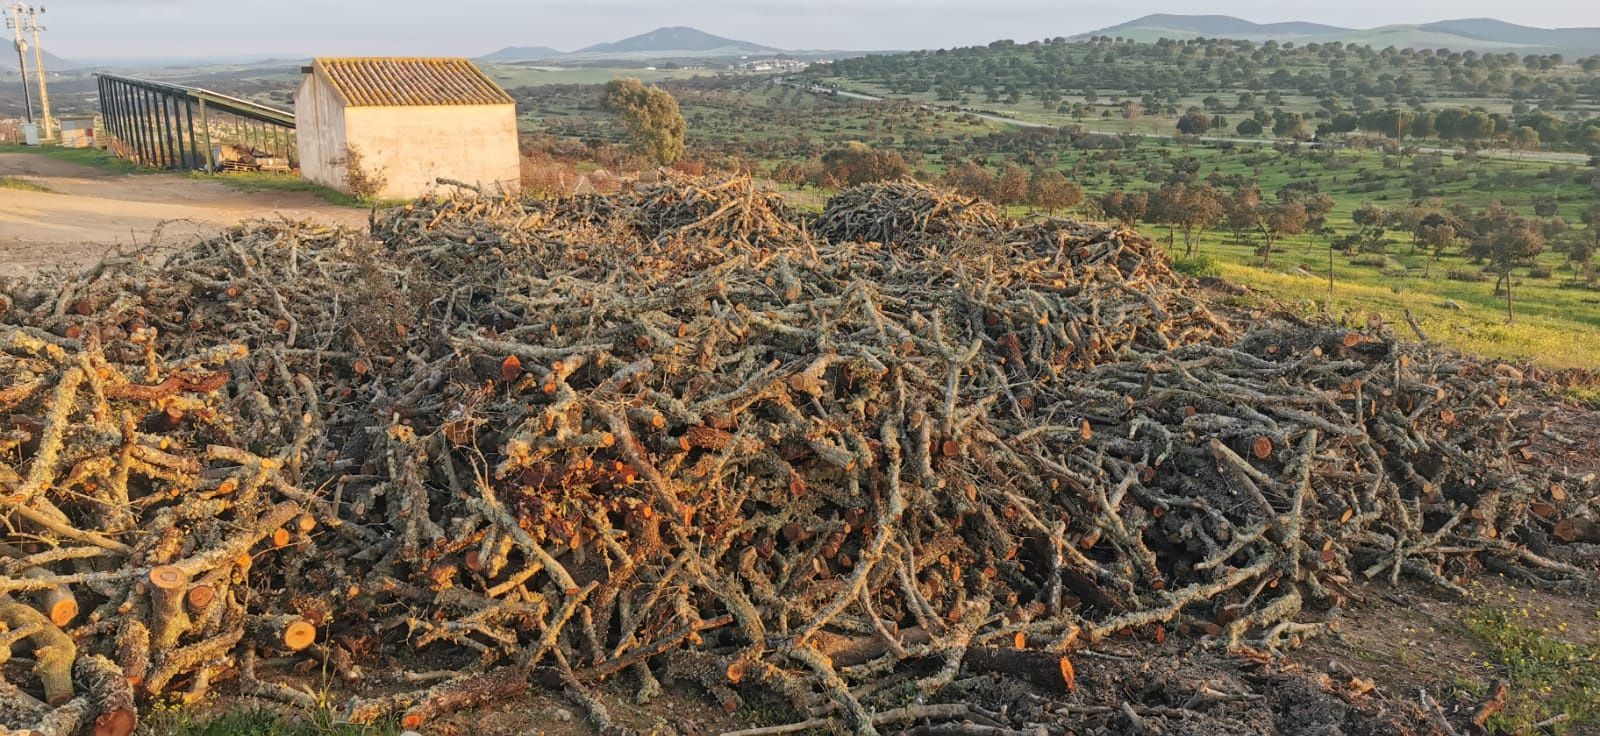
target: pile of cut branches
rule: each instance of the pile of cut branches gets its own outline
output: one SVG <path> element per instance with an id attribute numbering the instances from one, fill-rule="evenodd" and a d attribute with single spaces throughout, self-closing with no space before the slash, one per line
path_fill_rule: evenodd
<path id="1" fill-rule="evenodd" d="M 650 699 L 665 678 L 693 683 L 730 711 L 750 698 L 781 697 L 803 712 L 873 734 L 893 705 L 946 691 L 965 672 L 1003 672 L 1065 692 L 1075 687 L 1074 653 L 1121 633 L 1182 633 L 1227 651 L 1272 654 L 1328 629 L 1353 585 L 1408 576 L 1454 590 L 1485 566 L 1554 587 L 1584 582 L 1583 545 L 1563 544 L 1556 521 L 1591 514 L 1594 479 L 1535 464 L 1524 450 L 1545 428 L 1509 398 L 1527 380 L 1514 369 L 1399 344 L 1378 324 L 1358 330 L 1278 320 L 1242 329 L 1211 311 L 1167 265 L 1157 245 L 1131 231 L 1056 221 L 1023 228 L 977 213 L 985 244 L 930 259 L 837 233 L 822 241 L 736 182 L 686 182 L 612 206 L 575 208 L 486 198 L 424 200 L 376 215 L 371 238 L 294 223 L 261 223 L 197 245 L 158 267 L 131 257 L 76 275 L 9 288 L 7 383 L 0 410 L 33 419 L 8 427 L 0 474 L 10 510 L 5 590 L 71 597 L 97 613 L 67 635 L 79 650 L 140 672 L 147 692 L 198 692 L 231 675 L 245 692 L 311 707 L 295 663 L 336 671 L 353 695 L 339 714 L 358 723 L 398 714 L 409 727 L 537 686 L 565 691 L 604 732 L 619 732 L 596 688 L 619 678 Z M 174 654 L 143 655 L 123 642 L 137 628 L 176 634 Z M 998 717 L 998 727 L 1060 729 L 1052 710 L 1035 708 Z M 22 677 L 4 670 L 31 697 L 55 698 L 72 680 Z M 1179 718 L 1210 701 L 1198 698 L 1130 718 Z M 921 721 L 974 719 L 975 710 L 912 713 Z M 19 726 L 46 713 L 33 708 L 2 723 Z M 187 618 L 171 627 L 169 590 Z M 936 237 L 927 217 L 911 231 Z"/>
<path id="2" fill-rule="evenodd" d="M 147 324 L 125 324 L 127 342 L 145 347 L 136 360 L 113 360 L 91 334 L 74 341 L 32 328 L 0 327 L 0 412 L 11 417 L 0 438 L 0 486 L 4 488 L 8 529 L 0 554 L 0 619 L 6 626 L 0 660 L 26 653 L 31 690 L 6 684 L 5 725 L 48 734 L 73 734 L 90 721 L 97 736 L 124 736 L 134 730 L 134 693 L 182 692 L 191 698 L 204 694 L 211 678 L 231 668 L 241 645 L 291 653 L 307 648 L 317 636 L 314 624 L 291 607 L 264 612 L 251 604 L 252 570 L 281 550 L 306 543 L 317 522 L 299 503 L 311 497 L 283 480 L 310 436 L 304 432 L 267 458 L 227 443 L 235 431 L 227 402 L 228 364 L 245 358 L 244 349 L 225 344 L 167 361 L 154 349 L 158 331 Z"/>
<path id="3" fill-rule="evenodd" d="M 667 238 L 696 238 L 762 247 L 800 244 L 803 239 L 802 230 L 788 207 L 777 194 L 759 187 L 749 177 L 738 176 L 719 181 L 706 181 L 673 175 L 661 183 L 636 187 L 627 197 L 627 215 L 641 237 L 658 241 Z"/>
<path id="4" fill-rule="evenodd" d="M 989 242 L 1008 227 L 1004 217 L 995 206 L 983 200 L 929 187 L 912 181 L 900 181 L 859 185 L 842 191 L 830 198 L 814 229 L 818 234 L 832 241 L 872 242 L 898 246 L 929 247 L 948 250 Z"/>

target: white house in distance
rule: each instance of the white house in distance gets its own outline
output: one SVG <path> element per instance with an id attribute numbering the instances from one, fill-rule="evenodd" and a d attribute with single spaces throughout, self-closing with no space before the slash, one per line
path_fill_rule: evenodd
<path id="1" fill-rule="evenodd" d="M 377 196 L 386 199 L 419 197 L 434 188 L 441 177 L 508 193 L 518 191 L 520 176 L 517 124 L 514 100 L 469 60 L 457 58 L 318 58 L 307 68 L 294 100 L 299 158 L 303 178 L 349 193 L 350 150 L 357 152 L 363 172 L 385 182 Z"/>

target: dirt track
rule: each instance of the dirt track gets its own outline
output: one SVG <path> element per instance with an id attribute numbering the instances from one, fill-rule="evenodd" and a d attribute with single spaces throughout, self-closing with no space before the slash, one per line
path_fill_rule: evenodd
<path id="1" fill-rule="evenodd" d="M 169 174 L 126 176 L 30 153 L 0 153 L 0 177 L 21 179 L 51 189 L 49 193 L 0 188 L 0 275 L 14 275 L 56 265 L 81 265 L 95 261 L 112 248 L 158 242 L 178 244 L 247 219 L 281 216 L 364 227 L 366 211 L 329 204 L 306 192 L 241 192 L 218 183 Z"/>

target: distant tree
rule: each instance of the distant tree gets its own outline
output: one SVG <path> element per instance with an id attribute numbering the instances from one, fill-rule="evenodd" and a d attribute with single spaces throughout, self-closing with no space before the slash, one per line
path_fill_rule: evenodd
<path id="1" fill-rule="evenodd" d="M 1567 259 L 1573 266 L 1575 273 L 1588 270 L 1597 250 L 1600 250 L 1600 239 L 1596 239 L 1600 233 L 1592 228 L 1587 228 L 1576 233 L 1565 242 L 1564 251 Z"/>
<path id="2" fill-rule="evenodd" d="M 1223 221 L 1234 236 L 1237 241 L 1246 242 L 1251 234 L 1258 230 L 1261 224 L 1262 212 L 1261 192 L 1256 186 L 1239 186 L 1222 200 Z"/>
<path id="3" fill-rule="evenodd" d="M 1551 217 L 1557 214 L 1559 210 L 1559 201 L 1554 195 L 1541 195 L 1533 198 L 1533 209 L 1536 215 L 1543 217 Z"/>
<path id="4" fill-rule="evenodd" d="M 1520 151 L 1537 149 L 1540 144 L 1540 133 L 1532 127 L 1523 125 L 1513 128 L 1508 139 L 1512 149 Z"/>
<path id="5" fill-rule="evenodd" d="M 1084 194 L 1082 188 L 1059 171 L 1041 169 L 1034 172 L 1028 183 L 1028 198 L 1031 205 L 1045 210 L 1052 214 L 1075 207 L 1082 201 Z"/>
<path id="6" fill-rule="evenodd" d="M 1538 225 L 1547 242 L 1555 241 L 1567 233 L 1570 228 L 1569 224 L 1561 217 L 1557 216 L 1539 221 Z"/>
<path id="7" fill-rule="evenodd" d="M 1279 111 L 1273 116 L 1273 132 L 1276 136 L 1285 138 L 1304 139 L 1308 137 L 1308 131 L 1304 117 L 1300 113 Z"/>
<path id="8" fill-rule="evenodd" d="M 1474 219 L 1474 242 L 1468 251 L 1479 257 L 1487 257 L 1500 276 L 1494 288 L 1496 296 L 1503 294 L 1506 300 L 1508 322 L 1515 322 L 1512 268 L 1534 258 L 1543 251 L 1546 241 L 1538 223 L 1494 202 L 1487 207 Z"/>
<path id="9" fill-rule="evenodd" d="M 1391 216 L 1388 211 L 1370 202 L 1364 202 L 1352 212 L 1352 222 L 1361 227 L 1386 227 Z"/>
<path id="10" fill-rule="evenodd" d="M 1210 184 L 1190 185 L 1178 181 L 1164 186 L 1149 198 L 1149 212 L 1151 218 L 1169 226 L 1169 247 L 1177 230 L 1184 234 L 1186 257 L 1193 257 L 1198 235 L 1216 225 L 1223 217 L 1222 194 Z"/>
<path id="11" fill-rule="evenodd" d="M 1200 111 L 1192 111 L 1180 117 L 1177 122 L 1176 127 L 1179 132 L 1186 135 L 1201 135 L 1211 127 L 1212 117 Z"/>
<path id="12" fill-rule="evenodd" d="M 806 161 L 798 161 L 788 160 L 778 163 L 773 169 L 770 175 L 774 181 L 802 188 L 809 183 L 813 183 L 822 166 L 819 157 L 813 157 Z"/>
<path id="13" fill-rule="evenodd" d="M 606 109 L 620 116 L 628 131 L 631 144 L 636 152 L 658 165 L 667 165 L 679 159 L 684 151 L 687 124 L 680 111 L 676 99 L 669 93 L 657 87 L 645 85 L 636 78 L 621 78 L 610 81 L 605 87 L 602 103 Z"/>
<path id="14" fill-rule="evenodd" d="M 1430 257 L 1425 266 L 1424 276 L 1427 276 L 1433 262 L 1443 257 L 1449 249 L 1456 245 L 1461 227 L 1460 223 L 1453 217 L 1445 213 L 1431 212 L 1422 217 L 1414 226 L 1413 233 L 1415 241 L 1429 250 Z"/>
<path id="15" fill-rule="evenodd" d="M 1134 192 L 1112 191 L 1101 196 L 1097 201 L 1101 210 L 1107 218 L 1113 219 L 1128 227 L 1136 226 L 1140 220 L 1144 219 L 1149 207 L 1149 196 L 1144 192 Z"/>
<path id="16" fill-rule="evenodd" d="M 1257 136 L 1262 134 L 1264 129 L 1261 123 L 1252 118 L 1246 118 L 1238 123 L 1235 129 L 1238 134 L 1242 136 Z"/>
<path id="17" fill-rule="evenodd" d="M 1029 177 L 1026 171 L 1020 166 L 1014 163 L 1006 163 L 1001 174 L 995 181 L 991 195 L 991 199 L 998 204 L 1007 205 L 1018 205 L 1026 203 L 1029 189 Z"/>
<path id="18" fill-rule="evenodd" d="M 841 147 L 830 150 L 822 155 L 820 161 L 827 185 L 834 187 L 853 186 L 873 182 L 903 178 L 909 175 L 910 169 L 898 151 L 879 150 L 859 142 L 851 142 Z"/>
<path id="19" fill-rule="evenodd" d="M 1262 258 L 1262 266 L 1268 265 L 1274 245 L 1282 238 L 1303 233 L 1307 224 L 1308 218 L 1305 206 L 1296 200 L 1278 203 L 1267 208 L 1260 220 L 1260 226 L 1263 242 L 1258 251 Z"/>
<path id="20" fill-rule="evenodd" d="M 970 160 L 964 160 L 947 169 L 943 180 L 946 185 L 963 194 L 976 197 L 992 198 L 996 179 L 987 169 Z"/>

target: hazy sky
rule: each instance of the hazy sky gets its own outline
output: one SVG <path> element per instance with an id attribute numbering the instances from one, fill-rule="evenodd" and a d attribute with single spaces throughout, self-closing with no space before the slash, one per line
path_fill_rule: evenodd
<path id="1" fill-rule="evenodd" d="M 665 25 L 688 25 L 716 34 L 784 48 L 875 49 L 933 48 L 983 43 L 1000 38 L 1024 40 L 1081 33 L 1157 12 L 1230 14 L 1259 22 L 1306 20 L 1355 27 L 1484 16 L 1537 26 L 1600 25 L 1600 8 L 1590 0 L 1548 0 L 1508 5 L 1500 0 L 1346 0 L 1342 2 L 1291 5 L 1280 0 L 1216 0 L 1211 4 L 1165 0 L 1125 3 L 1010 0 L 680 0 L 671 3 L 642 0 L 442 0 L 426 3 L 397 0 L 28 0 L 47 7 L 45 47 L 64 57 L 85 60 L 267 55 L 288 56 L 386 54 L 483 54 L 508 45 L 545 45 L 567 50 L 643 32 Z"/>

